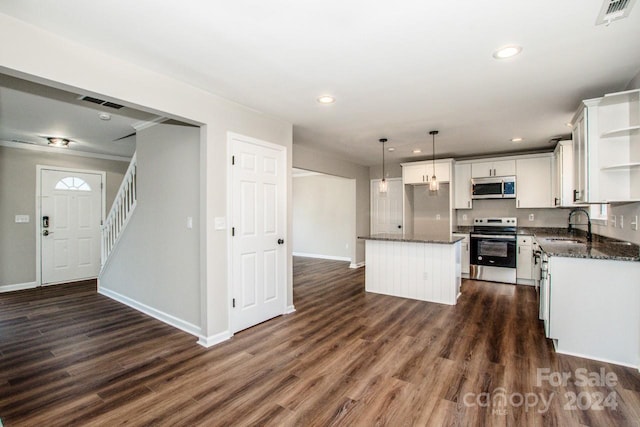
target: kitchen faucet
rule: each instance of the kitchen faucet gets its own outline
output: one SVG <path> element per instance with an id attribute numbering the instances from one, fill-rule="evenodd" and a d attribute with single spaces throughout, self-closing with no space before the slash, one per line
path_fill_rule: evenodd
<path id="1" fill-rule="evenodd" d="M 575 208 L 569 213 L 568 222 L 568 231 L 570 234 L 573 230 L 573 225 L 587 225 L 588 229 L 587 230 L 587 240 L 588 242 L 592 242 L 592 235 L 591 222 L 590 217 L 588 211 L 582 208 Z M 571 221 L 572 216 L 576 213 L 580 213 L 580 212 L 584 213 L 586 215 L 587 219 L 587 224 L 572 224 Z"/>

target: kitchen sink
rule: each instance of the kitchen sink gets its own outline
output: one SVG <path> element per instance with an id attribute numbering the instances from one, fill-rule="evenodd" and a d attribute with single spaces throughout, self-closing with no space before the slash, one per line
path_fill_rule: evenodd
<path id="1" fill-rule="evenodd" d="M 573 244 L 584 243 L 575 239 L 567 238 L 547 238 L 543 240 L 545 240 L 550 242 L 554 242 L 570 244 Z"/>

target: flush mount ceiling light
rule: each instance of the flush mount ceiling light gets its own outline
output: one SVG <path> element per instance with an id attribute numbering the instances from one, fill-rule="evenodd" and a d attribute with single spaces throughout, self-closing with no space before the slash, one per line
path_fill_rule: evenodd
<path id="1" fill-rule="evenodd" d="M 428 133 L 433 136 L 432 137 L 433 156 L 432 161 L 433 170 L 433 174 L 429 183 L 429 191 L 433 192 L 437 192 L 439 189 L 439 183 L 437 180 L 435 173 L 435 136 L 440 132 L 437 130 L 433 130 Z"/>
<path id="2" fill-rule="evenodd" d="M 56 137 L 49 137 L 45 138 L 49 141 L 48 144 L 52 146 L 57 147 L 67 148 L 70 142 L 70 140 L 66 138 Z"/>
<path id="3" fill-rule="evenodd" d="M 522 142 L 524 139 L 520 137 L 516 137 L 511 139 L 511 142 L 517 143 L 518 142 Z"/>
<path id="4" fill-rule="evenodd" d="M 509 45 L 500 48 L 493 52 L 493 57 L 496 59 L 504 59 L 512 57 L 518 55 L 522 50 L 522 46 L 513 45 Z"/>
<path id="5" fill-rule="evenodd" d="M 382 138 L 378 140 L 380 141 L 378 142 L 382 143 L 382 179 L 379 184 L 379 192 L 381 196 L 386 196 L 388 189 L 388 183 L 386 182 L 385 169 L 385 144 L 388 140 L 386 138 Z"/>
<path id="6" fill-rule="evenodd" d="M 317 102 L 321 103 L 322 104 L 331 104 L 335 102 L 335 98 L 333 96 L 329 95 L 323 95 L 317 98 Z"/>
<path id="7" fill-rule="evenodd" d="M 415 149 L 411 152 L 413 152 L 413 154 L 418 154 L 422 152 L 422 150 L 420 149 Z"/>
<path id="8" fill-rule="evenodd" d="M 107 121 L 111 120 L 111 115 L 107 113 L 101 112 L 98 116 L 100 120 Z"/>
<path id="9" fill-rule="evenodd" d="M 395 148 L 393 147 L 389 147 L 387 150 L 387 151 L 392 152 L 396 151 L 395 150 Z"/>

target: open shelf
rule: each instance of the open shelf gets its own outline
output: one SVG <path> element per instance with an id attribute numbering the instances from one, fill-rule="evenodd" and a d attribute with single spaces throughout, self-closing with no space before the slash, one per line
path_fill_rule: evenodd
<path id="1" fill-rule="evenodd" d="M 609 138 L 625 136 L 629 136 L 636 133 L 640 130 L 640 125 L 636 125 L 634 126 L 630 126 L 622 128 L 612 130 L 602 133 L 601 136 L 603 138 Z"/>
<path id="2" fill-rule="evenodd" d="M 627 163 L 602 167 L 601 170 L 604 171 L 628 170 L 632 168 L 639 167 L 640 167 L 640 162 L 630 162 L 632 163 Z"/>

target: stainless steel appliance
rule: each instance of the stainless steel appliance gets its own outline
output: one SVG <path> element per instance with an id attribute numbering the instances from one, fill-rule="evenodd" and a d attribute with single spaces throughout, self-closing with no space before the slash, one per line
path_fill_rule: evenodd
<path id="1" fill-rule="evenodd" d="M 504 176 L 502 177 L 496 177 L 476 178 L 472 179 L 472 199 L 493 199 L 516 198 L 516 180 L 515 176 Z"/>
<path id="2" fill-rule="evenodd" d="M 475 218 L 473 230 L 470 235 L 470 278 L 480 280 L 510 283 L 516 284 L 516 238 L 517 218 Z"/>

